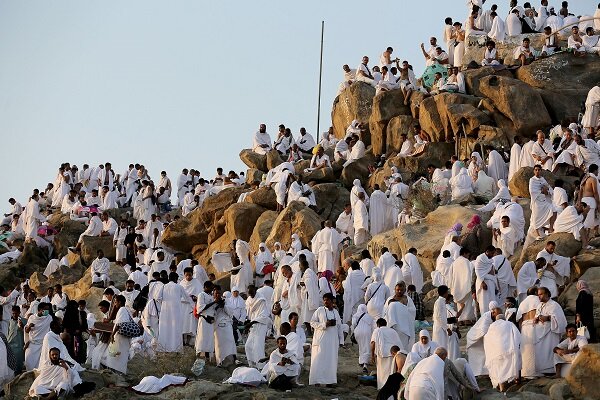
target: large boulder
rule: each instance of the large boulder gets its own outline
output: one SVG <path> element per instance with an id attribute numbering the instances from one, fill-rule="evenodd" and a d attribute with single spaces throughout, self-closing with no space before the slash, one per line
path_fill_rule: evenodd
<path id="1" fill-rule="evenodd" d="M 255 182 L 261 182 L 264 174 L 264 172 L 254 168 L 248 168 L 246 172 L 246 179 L 245 183 L 249 185 L 253 184 Z"/>
<path id="2" fill-rule="evenodd" d="M 303 246 L 310 247 L 309 243 L 315 235 L 317 231 L 321 229 L 321 217 L 311 209 L 307 207 L 302 203 L 297 201 L 293 201 L 279 214 L 266 241 L 267 245 L 271 248 L 275 242 L 280 242 L 283 248 L 289 248 L 291 241 L 291 234 L 298 233 Z"/>
<path id="3" fill-rule="evenodd" d="M 24 274 L 27 276 L 37 271 L 43 271 L 46 267 L 49 260 L 47 249 L 39 247 L 34 243 L 25 243 L 22 253 L 17 260 L 17 262 L 20 267 L 20 274 Z"/>
<path id="4" fill-rule="evenodd" d="M 481 125 L 477 130 L 477 137 L 479 141 L 485 145 L 493 146 L 496 149 L 500 150 L 504 149 L 508 150 L 511 144 L 508 137 L 503 129 L 492 126 L 486 125 Z"/>
<path id="5" fill-rule="evenodd" d="M 401 90 L 384 91 L 373 98 L 372 112 L 369 121 L 369 127 L 371 135 L 371 143 L 374 154 L 386 154 L 386 129 L 389 122 L 392 118 L 401 115 L 410 115 L 410 107 L 404 104 L 404 96 Z"/>
<path id="6" fill-rule="evenodd" d="M 511 120 L 518 134 L 529 135 L 537 130 L 548 127 L 552 122 L 549 114 L 539 93 L 530 86 L 520 80 L 499 76 L 488 76 L 480 79 L 480 89 L 482 94 L 491 100 L 494 106 L 505 116 Z"/>
<path id="7" fill-rule="evenodd" d="M 385 153 L 389 154 L 393 152 L 398 153 L 400 150 L 402 145 L 400 135 L 405 134 L 409 135 L 411 129 L 414 124 L 414 120 L 412 116 L 408 115 L 400 115 L 391 119 L 388 124 L 386 128 L 386 149 Z"/>
<path id="8" fill-rule="evenodd" d="M 116 253 L 112 236 L 99 236 L 95 237 L 89 236 L 84 236 L 82 240 L 81 251 L 81 260 L 83 264 L 87 266 L 91 264 L 93 260 L 97 257 L 97 251 L 102 250 L 105 257 L 111 261 L 115 261 Z"/>
<path id="9" fill-rule="evenodd" d="M 551 57 L 540 59 L 535 62 L 520 68 L 516 71 L 516 77 L 522 81 L 533 87 L 560 93 L 566 89 L 571 90 L 580 90 L 586 93 L 592 87 L 597 85 L 600 74 L 600 61 L 596 58 L 587 57 L 583 58 L 574 57 L 566 52 L 557 54 Z M 585 94 L 583 98 L 573 99 L 573 103 L 580 103 L 585 100 Z"/>
<path id="10" fill-rule="evenodd" d="M 578 398 L 598 398 L 598 377 L 600 373 L 600 344 L 589 344 L 583 347 L 573 363 L 569 372 L 566 377 L 568 383 L 573 394 Z"/>
<path id="11" fill-rule="evenodd" d="M 167 227 L 163 233 L 162 242 L 167 246 L 177 251 L 188 253 L 197 245 L 207 245 L 209 233 L 215 227 L 227 208 L 236 202 L 245 189 L 240 187 L 233 187 L 221 191 L 216 196 L 212 196 L 205 199 L 201 207 L 193 211 L 188 215 L 174 222 Z M 215 238 L 221 235 L 212 234 Z"/>
<path id="12" fill-rule="evenodd" d="M 53 244 L 56 254 L 61 256 L 67 254 L 68 248 L 76 244 L 80 235 L 85 231 L 86 227 L 84 223 L 71 220 L 68 214 L 57 212 L 48 217 L 48 224 L 60 231 L 54 236 Z"/>
<path id="13" fill-rule="evenodd" d="M 271 210 L 276 210 L 277 208 L 276 194 L 274 189 L 267 186 L 265 186 L 248 193 L 244 201 L 248 203 L 252 203 Z"/>
<path id="14" fill-rule="evenodd" d="M 370 85 L 363 82 L 354 82 L 339 95 L 334 102 L 331 115 L 335 136 L 338 138 L 344 138 L 346 133 L 346 129 L 354 119 L 359 121 L 364 124 L 368 122 L 370 118 L 372 110 L 373 99 L 375 95 L 375 89 Z M 370 143 L 370 135 L 366 131 L 362 139 L 366 144 Z"/>
<path id="15" fill-rule="evenodd" d="M 533 167 L 523 167 L 517 171 L 509 182 L 509 189 L 512 195 L 526 198 L 530 198 L 529 189 L 529 182 L 533 174 Z M 564 181 L 564 186 L 563 186 L 567 193 L 573 193 L 576 187 L 575 184 L 577 177 L 567 176 L 560 176 L 543 169 L 541 174 L 551 186 L 554 186 L 555 179 L 560 178 Z"/>
<path id="16" fill-rule="evenodd" d="M 483 67 L 474 69 L 466 69 L 463 73 L 465 80 L 466 91 L 470 94 L 476 96 L 481 97 L 483 96 L 480 90 L 479 91 L 480 80 L 485 77 L 491 75 L 496 75 L 509 77 L 513 77 L 512 73 L 506 69 L 496 69 L 490 66 Z"/>
<path id="17" fill-rule="evenodd" d="M 437 167 L 442 167 L 446 161 L 448 161 L 453 154 L 455 154 L 455 143 L 438 142 L 428 143 L 425 149 L 425 152 L 417 156 L 405 157 L 395 157 L 388 160 L 387 163 L 389 167 L 394 166 L 398 167 L 401 172 L 405 172 L 412 174 L 419 172 L 424 172 L 429 164 L 433 164 Z"/>
<path id="18" fill-rule="evenodd" d="M 320 168 L 304 174 L 302 180 L 305 183 L 313 182 L 316 183 L 326 183 L 335 182 L 336 178 L 335 177 L 333 168 Z"/>
<path id="19" fill-rule="evenodd" d="M 445 135 L 444 126 L 439 113 L 436 102 L 434 97 L 426 97 L 420 104 L 418 114 L 419 123 L 422 129 L 428 133 L 434 142 L 445 141 Z"/>
<path id="20" fill-rule="evenodd" d="M 374 236 L 368 244 L 368 248 L 372 255 L 378 258 L 381 254 L 381 247 L 387 247 L 391 253 L 402 255 L 406 253 L 409 248 L 413 247 L 417 248 L 419 260 L 426 276 L 435 268 L 435 261 L 443 245 L 446 234 L 454 223 L 459 222 L 466 226 L 474 214 L 479 213 L 475 210 L 457 205 L 439 207 L 428 215 L 421 223 L 402 225 L 398 228 Z M 484 226 L 489 217 L 481 215 L 482 221 L 482 232 L 483 236 L 482 245 L 491 240 L 491 232 Z"/>
<path id="21" fill-rule="evenodd" d="M 345 188 L 333 183 L 325 183 L 321 184 L 315 185 L 312 188 L 317 204 L 317 208 L 323 210 L 321 213 L 321 217 L 325 219 L 330 220 L 335 224 L 337 218 L 344 208 L 345 204 L 348 204 L 350 200 L 350 192 Z"/>
<path id="22" fill-rule="evenodd" d="M 273 149 L 267 153 L 266 158 L 266 164 L 267 170 L 270 170 L 283 163 L 283 161 L 280 156 L 279 152 L 275 149 Z"/>
<path id="23" fill-rule="evenodd" d="M 46 293 L 47 288 L 59 284 L 63 286 L 75 283 L 80 279 L 81 279 L 86 269 L 81 263 L 77 263 L 72 266 L 60 266 L 58 270 L 53 273 L 48 277 L 39 272 L 33 273 L 29 279 L 29 287 L 37 293 Z"/>
<path id="24" fill-rule="evenodd" d="M 459 121 L 463 118 L 471 121 L 481 114 L 469 108 L 456 107 L 460 105 L 469 105 L 474 108 L 478 105 L 481 99 L 473 96 L 456 93 L 442 93 L 433 97 L 435 101 L 437 109 L 444 132 L 445 138 L 452 138 L 461 128 L 459 122 L 456 130 L 452 124 L 452 119 Z M 452 117 L 453 112 L 463 116 Z M 479 117 L 486 121 L 485 117 Z"/>
<path id="25" fill-rule="evenodd" d="M 253 228 L 252 234 L 249 242 L 251 249 L 258 249 L 258 245 L 262 242 L 266 241 L 279 214 L 275 211 L 268 210 L 268 211 L 263 212 L 257 220 Z"/>
<path id="26" fill-rule="evenodd" d="M 242 202 L 244 203 L 235 203 L 225 210 L 224 217 L 226 222 L 225 227 L 225 234 L 228 238 L 230 242 L 235 239 L 240 239 L 246 241 L 250 239 L 255 225 L 258 219 L 265 210 L 266 209 L 256 204 L 248 203 Z"/>
<path id="27" fill-rule="evenodd" d="M 250 149 L 245 149 L 240 152 L 239 156 L 241 160 L 244 164 L 250 168 L 256 169 L 264 172 L 268 172 L 267 163 L 267 155 L 263 155 L 256 153 Z"/>
<path id="28" fill-rule="evenodd" d="M 341 179 L 343 185 L 347 187 L 347 188 L 351 188 L 355 179 L 359 179 L 363 186 L 367 183 L 369 175 L 370 175 L 369 166 L 373 165 L 375 158 L 372 153 L 368 151 L 364 157 L 351 163 L 343 168 L 340 179 Z"/>
<path id="29" fill-rule="evenodd" d="M 538 89 L 538 90 L 551 117 L 553 124 L 558 124 L 564 121 L 577 121 L 579 113 L 581 110 L 581 104 L 586 100 L 587 91 L 566 89 L 560 92 Z"/>
<path id="30" fill-rule="evenodd" d="M 491 121 L 490 116 L 477 108 L 469 104 L 455 104 L 447 107 L 447 114 L 449 119 L 451 130 L 454 135 L 459 132 L 463 132 L 469 135 L 476 133 L 482 125 L 489 125 Z"/>

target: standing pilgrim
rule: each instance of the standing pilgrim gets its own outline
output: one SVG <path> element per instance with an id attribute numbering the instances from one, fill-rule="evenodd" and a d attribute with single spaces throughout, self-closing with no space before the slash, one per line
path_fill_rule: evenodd
<path id="1" fill-rule="evenodd" d="M 158 350 L 166 352 L 177 352 L 182 350 L 183 344 L 184 313 L 190 307 L 192 300 L 187 294 L 184 288 L 177 283 L 178 279 L 178 274 L 172 271 L 169 275 L 169 282 L 164 285 L 162 293 L 161 313 L 164 317 L 159 319 L 159 331 L 158 340 L 159 346 Z"/>
<path id="2" fill-rule="evenodd" d="M 259 361 L 265 357 L 265 341 L 268 328 L 271 324 L 269 309 L 267 308 L 266 299 L 257 294 L 257 288 L 251 284 L 248 288 L 248 297 L 245 302 L 246 306 L 247 315 L 249 322 L 245 325 L 248 332 L 248 338 L 245 345 L 245 350 L 249 366 L 252 367 L 256 366 Z"/>
<path id="3" fill-rule="evenodd" d="M 521 343 L 521 334 L 515 324 L 505 320 L 504 314 L 499 314 L 499 309 L 492 315 L 495 320 L 490 326 L 484 338 L 485 362 L 493 387 L 499 387 L 499 391 L 506 392 L 506 384 L 519 378 L 521 367 L 521 355 L 519 350 Z"/>
<path id="4" fill-rule="evenodd" d="M 553 349 L 560 343 L 562 335 L 565 333 L 567 322 L 562 307 L 556 302 L 550 298 L 550 292 L 548 288 L 542 287 L 537 289 L 540 302 L 536 310 L 534 322 L 536 326 L 535 361 L 536 373 L 555 373 Z"/>
<path id="5" fill-rule="evenodd" d="M 334 298 L 332 294 L 326 293 L 323 297 L 324 306 L 319 307 L 312 316 L 311 322 L 311 326 L 314 330 L 314 336 L 312 344 L 310 373 L 309 374 L 309 384 L 314 385 L 318 384 L 333 385 L 337 384 L 338 350 L 344 343 L 344 339 L 341 320 L 337 311 L 334 307 Z"/>
<path id="6" fill-rule="evenodd" d="M 545 237 L 544 228 L 546 225 L 550 225 L 550 232 L 552 232 L 552 228 L 554 216 L 554 208 L 552 204 L 552 189 L 546 180 L 541 175 L 542 168 L 541 165 L 535 165 L 533 170 L 534 175 L 529 182 L 529 190 L 531 198 L 531 214 L 529 231 L 535 236 L 539 238 Z"/>
<path id="7" fill-rule="evenodd" d="M 495 248 L 492 246 L 488 246 L 483 254 L 479 255 L 473 263 L 475 268 L 476 280 L 475 289 L 476 287 L 476 294 L 479 305 L 480 313 L 485 312 L 489 303 L 496 300 L 496 290 L 498 290 L 498 281 L 495 272 L 494 264 L 492 259 L 495 254 Z"/>
<path id="8" fill-rule="evenodd" d="M 353 209 L 354 222 L 353 225 L 355 232 L 354 240 L 354 244 L 358 246 L 365 244 L 368 240 L 369 236 L 369 216 L 366 204 L 366 200 L 364 192 L 359 192 L 357 196 L 358 198 Z"/>
<path id="9" fill-rule="evenodd" d="M 392 368 L 394 359 L 390 349 L 394 346 L 401 346 L 401 342 L 397 332 L 393 329 L 387 326 L 386 320 L 381 318 L 376 321 L 377 328 L 373 332 L 371 339 L 371 354 L 372 362 L 376 364 L 377 374 L 377 388 L 381 389 L 392 372 Z"/>
<path id="10" fill-rule="evenodd" d="M 441 347 L 447 348 L 450 336 L 452 335 L 452 331 L 448 325 L 447 309 L 446 304 L 447 299 L 450 294 L 448 287 L 444 285 L 442 285 L 437 288 L 439 298 L 435 301 L 432 319 L 433 319 L 433 340 Z"/>

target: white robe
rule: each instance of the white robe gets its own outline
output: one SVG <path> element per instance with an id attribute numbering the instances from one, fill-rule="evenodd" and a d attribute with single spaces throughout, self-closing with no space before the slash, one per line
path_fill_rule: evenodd
<path id="1" fill-rule="evenodd" d="M 314 331 L 314 335 L 312 343 L 311 362 L 309 377 L 309 385 L 322 384 L 337 384 L 338 350 L 339 346 L 344 343 L 344 339 L 341 319 L 336 309 L 329 310 L 325 307 L 319 307 L 313 315 L 310 324 Z M 326 326 L 326 321 L 336 319 L 336 325 L 330 327 Z"/>
<path id="2" fill-rule="evenodd" d="M 161 312 L 161 316 L 159 319 L 158 351 L 171 352 L 177 352 L 182 350 L 183 346 L 183 342 L 184 312 L 187 312 L 190 306 L 193 302 L 181 285 L 173 282 L 170 282 L 164 285 L 162 293 Z"/>
<path id="3" fill-rule="evenodd" d="M 253 141 L 253 145 L 252 150 L 256 153 L 263 155 L 267 153 L 271 149 L 272 143 L 270 136 L 267 132 L 262 133 L 258 131 L 254 134 Z M 260 145 L 268 145 L 264 148 Z"/>
<path id="4" fill-rule="evenodd" d="M 452 200 L 455 200 L 469 194 L 473 193 L 473 183 L 471 177 L 469 176 L 466 168 L 462 168 L 457 176 L 450 179 L 450 183 L 452 190 Z"/>
<path id="5" fill-rule="evenodd" d="M 476 281 L 475 285 L 477 298 L 481 313 L 488 309 L 489 302 L 498 300 L 495 292 L 497 288 L 497 278 L 494 274 L 495 271 L 492 259 L 484 253 L 477 257 L 477 259 L 473 262 L 473 266 L 475 267 Z M 487 287 L 486 291 L 482 287 L 482 283 L 485 283 Z"/>
<path id="6" fill-rule="evenodd" d="M 474 315 L 472 308 L 471 287 L 473 267 L 470 261 L 464 257 L 460 256 L 452 263 L 449 285 L 450 291 L 454 296 L 457 303 L 466 304 L 458 321 L 470 320 Z"/>
<path id="7" fill-rule="evenodd" d="M 448 349 L 449 336 L 447 331 L 448 327 L 447 318 L 446 299 L 442 297 L 438 297 L 434 304 L 433 314 L 432 318 L 433 322 L 433 331 L 432 340 L 436 342 L 440 346 Z"/>
<path id="8" fill-rule="evenodd" d="M 394 358 L 391 352 L 391 346 L 402 346 L 400 338 L 395 330 L 386 326 L 379 327 L 374 330 L 370 341 L 375 344 L 376 367 L 377 371 L 377 389 L 381 389 L 384 385 L 392 371 Z"/>
<path id="9" fill-rule="evenodd" d="M 496 272 L 499 287 L 498 300 L 502 301 L 509 296 L 513 296 L 517 285 L 514 273 L 512 269 L 511 264 L 507 257 L 503 255 L 497 255 L 492 258 Z"/>
<path id="10" fill-rule="evenodd" d="M 379 190 L 375 190 L 371 195 L 369 203 L 370 205 L 369 215 L 370 221 L 370 231 L 371 235 L 375 235 L 384 231 L 385 230 L 386 220 L 389 205 L 388 204 L 388 200 L 386 196 L 383 192 Z"/>
<path id="11" fill-rule="evenodd" d="M 481 317 L 477 321 L 469 330 L 466 338 L 467 340 L 466 347 L 469 363 L 475 376 L 488 375 L 488 370 L 485 365 L 486 361 L 486 356 L 484 346 L 485 336 L 490 326 L 493 322 L 491 315 L 491 311 L 487 311 L 482 313 Z"/>
<path id="12" fill-rule="evenodd" d="M 506 180 L 508 177 L 508 172 L 506 163 L 500 154 L 496 150 L 492 150 L 488 156 L 488 160 L 487 175 L 496 181 L 502 179 Z"/>
<path id="13" fill-rule="evenodd" d="M 410 283 L 406 281 L 407 285 L 411 284 L 415 285 L 416 291 L 417 293 L 421 293 L 424 284 L 423 279 L 423 273 L 419 262 L 417 258 L 414 254 L 410 253 L 405 253 L 403 260 L 403 266 L 402 268 L 405 281 L 409 274 L 410 276 Z"/>
<path id="14" fill-rule="evenodd" d="M 565 333 L 567 322 L 562 307 L 556 302 L 550 299 L 545 303 L 539 304 L 536 310 L 536 316 L 550 316 L 551 320 L 547 322 L 539 322 L 536 326 L 535 360 L 536 370 L 537 373 L 551 373 L 555 372 L 554 363 L 554 358 L 553 349 L 560 343 L 562 335 Z"/>
<path id="15" fill-rule="evenodd" d="M 554 209 L 552 205 L 552 189 L 545 179 L 541 176 L 538 178 L 534 176 L 529 180 L 529 190 L 531 198 L 531 208 L 530 231 L 536 230 L 541 228 L 548 224 L 550 219 L 553 215 Z M 543 187 L 548 188 L 548 195 L 542 193 L 541 191 Z"/>
<path id="16" fill-rule="evenodd" d="M 371 351 L 370 344 L 373 331 L 375 326 L 375 322 L 371 316 L 368 313 L 365 305 L 360 305 L 357 310 L 356 314 L 352 315 L 352 331 L 358 344 L 358 361 L 360 365 L 363 365 L 369 363 L 371 358 Z"/>
<path id="17" fill-rule="evenodd" d="M 490 38 L 498 42 L 503 42 L 506 36 L 506 26 L 504 21 L 498 15 L 493 19 L 491 29 L 488 35 Z"/>
<path id="18" fill-rule="evenodd" d="M 182 300 L 183 329 L 181 333 L 196 336 L 197 328 L 197 319 L 194 315 L 193 312 L 195 304 L 192 299 L 192 296 L 198 297 L 203 291 L 203 284 L 195 278 L 193 278 L 188 282 L 185 278 L 179 283 L 184 290 L 189 300 Z"/>
<path id="19" fill-rule="evenodd" d="M 554 229 L 556 233 L 564 232 L 565 233 L 569 233 L 573 235 L 574 239 L 579 241 L 581 240 L 580 233 L 584 226 L 584 220 L 583 215 L 579 214 L 574 206 L 568 206 L 558 215 L 554 224 Z M 595 210 L 590 210 L 590 212 L 595 212 Z"/>
<path id="20" fill-rule="evenodd" d="M 59 365 L 54 365 L 47 363 L 40 367 L 40 373 L 33 382 L 29 390 L 28 394 L 33 397 L 47 395 L 54 391 L 56 392 L 63 391 L 67 393 L 71 392 L 76 385 L 82 382 L 77 372 L 69 367 L 66 369 Z"/>
<path id="21" fill-rule="evenodd" d="M 521 154 L 522 150 L 520 145 L 518 143 L 514 143 L 512 147 L 511 146 L 510 157 L 508 179 L 510 181 L 516 172 L 521 168 L 520 163 Z"/>
<path id="22" fill-rule="evenodd" d="M 521 366 L 521 355 L 519 351 L 521 343 L 521 334 L 515 325 L 511 322 L 500 319 L 491 324 L 484 338 L 485 362 L 493 387 L 505 382 L 510 382 L 519 377 Z"/>
<path id="23" fill-rule="evenodd" d="M 268 328 L 271 323 L 270 315 L 270 311 L 267 307 L 266 300 L 257 294 L 254 298 L 248 297 L 246 301 L 246 309 L 249 320 L 255 322 L 250 329 L 245 346 L 245 350 L 249 365 L 256 365 L 259 361 L 265 357 L 265 341 Z"/>
<path id="24" fill-rule="evenodd" d="M 522 366 L 521 375 L 527 378 L 539 376 L 536 370 L 536 344 L 537 340 L 536 333 L 536 326 L 532 318 L 522 322 L 521 327 L 521 345 L 520 349 L 522 362 Z M 537 295 L 531 295 L 524 298 L 519 305 L 516 316 L 516 320 L 518 321 L 522 319 L 524 314 L 536 309 L 541 303 Z"/>
<path id="25" fill-rule="evenodd" d="M 382 281 L 374 281 L 368 285 L 364 298 L 369 314 L 376 320 L 383 316 L 383 310 L 385 302 L 390 295 L 390 292 L 386 284 Z"/>
<path id="26" fill-rule="evenodd" d="M 44 338 L 50 330 L 50 324 L 52 321 L 52 316 L 38 316 L 37 314 L 33 314 L 28 318 L 27 325 L 34 325 L 28 334 L 28 346 L 25 352 L 24 366 L 26 370 L 33 370 L 39 366 L 40 354 Z"/>
<path id="27" fill-rule="evenodd" d="M 350 321 L 352 316 L 356 311 L 359 304 L 363 302 L 363 292 L 361 288 L 366 278 L 364 272 L 360 269 L 355 270 L 349 269 L 347 275 L 347 276 L 343 283 L 344 288 L 344 292 L 343 296 L 344 304 L 343 321 L 346 322 Z"/>
<path id="28" fill-rule="evenodd" d="M 444 400 L 445 389 L 444 384 L 444 375 L 445 363 L 440 357 L 435 354 L 419 362 L 415 367 L 410 374 L 405 387 L 404 397 L 408 400 Z"/>
<path id="29" fill-rule="evenodd" d="M 401 343 L 400 348 L 408 352 L 414 343 L 414 327 L 416 312 L 415 306 L 411 298 L 407 296 L 408 300 L 406 305 L 399 301 L 387 301 L 383 313 L 383 318 L 386 319 L 388 327 L 394 329 L 398 334 Z"/>

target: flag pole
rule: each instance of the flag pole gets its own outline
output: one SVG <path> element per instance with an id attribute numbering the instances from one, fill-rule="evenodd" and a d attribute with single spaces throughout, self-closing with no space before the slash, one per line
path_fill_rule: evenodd
<path id="1" fill-rule="evenodd" d="M 319 143 L 320 129 L 320 115 L 321 93 L 322 78 L 323 56 L 323 50 L 324 28 L 324 21 L 322 21 L 321 30 L 321 38 L 320 55 L 319 78 L 318 95 L 318 99 L 317 122 L 317 131 L 316 133 L 317 143 Z"/>

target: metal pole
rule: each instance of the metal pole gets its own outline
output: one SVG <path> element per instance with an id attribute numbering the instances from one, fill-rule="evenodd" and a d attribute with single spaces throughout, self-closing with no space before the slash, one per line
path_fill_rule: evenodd
<path id="1" fill-rule="evenodd" d="M 319 78 L 318 95 L 318 99 L 317 122 L 317 131 L 316 133 L 317 143 L 319 143 L 320 129 L 320 115 L 321 93 L 322 76 L 323 58 L 323 49 L 324 27 L 324 21 L 322 21 L 321 37 L 320 56 Z"/>

